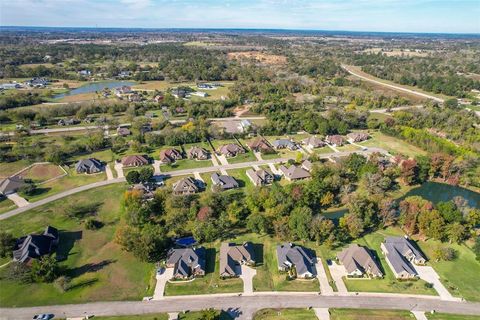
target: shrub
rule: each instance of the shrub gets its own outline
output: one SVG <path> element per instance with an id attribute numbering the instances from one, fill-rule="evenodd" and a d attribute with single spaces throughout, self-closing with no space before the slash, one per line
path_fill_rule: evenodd
<path id="1" fill-rule="evenodd" d="M 61 276 L 54 280 L 54 285 L 56 289 L 63 293 L 64 292 L 68 291 L 70 288 L 70 284 L 71 280 L 69 277 L 65 276 Z"/>
<path id="2" fill-rule="evenodd" d="M 85 228 L 88 230 L 95 230 L 100 229 L 103 225 L 104 224 L 100 221 L 96 220 L 92 218 L 90 218 L 85 221 Z"/>
<path id="3" fill-rule="evenodd" d="M 0 257 L 5 257 L 11 254 L 16 242 L 15 239 L 10 233 L 1 231 L 3 232 L 0 232 Z"/>

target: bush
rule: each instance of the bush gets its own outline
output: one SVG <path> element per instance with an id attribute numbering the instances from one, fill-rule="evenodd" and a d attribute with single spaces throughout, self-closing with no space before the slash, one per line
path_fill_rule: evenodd
<path id="1" fill-rule="evenodd" d="M 129 171 L 126 176 L 126 181 L 130 184 L 136 184 L 140 182 L 140 176 L 138 171 Z"/>
<path id="2" fill-rule="evenodd" d="M 15 239 L 10 233 L 1 231 L 3 232 L 0 232 L 0 257 L 6 257 L 12 254 L 12 251 L 15 245 L 16 240 Z"/>
<path id="3" fill-rule="evenodd" d="M 65 276 L 60 276 L 59 278 L 55 279 L 54 284 L 55 288 L 58 290 L 63 293 L 64 292 L 68 291 L 70 288 L 70 284 L 71 280 L 69 277 Z"/>
<path id="4" fill-rule="evenodd" d="M 103 225 L 104 224 L 100 221 L 96 220 L 92 218 L 90 218 L 85 221 L 85 228 L 88 230 L 95 230 L 100 229 Z"/>
<path id="5" fill-rule="evenodd" d="M 17 281 L 21 283 L 29 283 L 33 282 L 32 276 L 30 270 L 31 269 L 24 264 L 20 262 L 14 261 L 8 265 L 7 269 L 4 275 L 5 279 L 13 281 Z"/>
<path id="6" fill-rule="evenodd" d="M 443 247 L 445 248 L 438 247 L 433 251 L 432 258 L 436 261 L 442 261 L 440 260 L 447 261 L 451 261 L 455 259 L 456 257 L 456 252 L 453 248 L 447 247 Z"/>
<path id="7" fill-rule="evenodd" d="M 37 282 L 52 282 L 57 276 L 59 271 L 58 267 L 57 262 L 54 256 L 44 256 L 37 260 L 34 260 L 31 266 L 31 270 L 32 279 Z"/>

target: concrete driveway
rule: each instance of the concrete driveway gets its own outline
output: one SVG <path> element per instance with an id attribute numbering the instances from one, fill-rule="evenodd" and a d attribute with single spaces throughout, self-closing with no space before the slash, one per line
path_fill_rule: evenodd
<path id="1" fill-rule="evenodd" d="M 243 288 L 244 286 L 243 294 L 246 295 L 252 295 L 253 293 L 253 278 L 256 274 L 257 273 L 255 269 L 245 265 L 241 265 L 241 273 L 240 277 L 243 281 Z"/>
<path id="2" fill-rule="evenodd" d="M 425 281 L 433 284 L 433 288 L 437 291 L 442 300 L 458 301 L 461 299 L 453 297 L 441 282 L 440 278 L 436 272 L 432 267 L 428 266 L 414 266 L 420 278 Z"/>
<path id="3" fill-rule="evenodd" d="M 158 300 L 163 299 L 164 295 L 165 286 L 168 280 L 172 278 L 173 276 L 174 268 L 166 268 L 162 274 L 160 275 L 156 274 L 156 280 L 157 280 L 153 298 L 153 300 Z"/>
<path id="4" fill-rule="evenodd" d="M 333 288 L 330 286 L 329 281 L 327 277 L 326 272 L 322 263 L 321 259 L 317 259 L 315 266 L 316 267 L 317 277 L 319 281 L 320 287 L 320 292 L 325 295 L 329 295 L 333 294 Z"/>
<path id="5" fill-rule="evenodd" d="M 153 166 L 154 170 L 154 175 L 161 175 L 161 171 L 160 166 L 161 162 L 158 160 L 154 160 Z"/>
<path id="6" fill-rule="evenodd" d="M 115 162 L 115 163 L 114 167 L 117 173 L 117 177 L 119 178 L 123 178 L 124 177 L 123 168 L 123 164 L 122 164 L 119 162 Z"/>
<path id="7" fill-rule="evenodd" d="M 105 167 L 105 171 L 107 176 L 107 180 L 113 180 L 114 178 L 113 173 L 111 169 L 109 164 L 106 164 Z"/>
<path id="8" fill-rule="evenodd" d="M 335 282 L 337 289 L 339 293 L 346 293 L 348 292 L 346 287 L 343 281 L 342 277 L 346 276 L 345 270 L 343 266 L 337 264 L 333 261 L 331 262 L 332 264 L 328 266 L 332 277 Z"/>
<path id="9" fill-rule="evenodd" d="M 11 194 L 7 195 L 7 198 L 15 203 L 19 208 L 27 206 L 30 204 L 27 200 L 20 196 L 16 193 Z"/>
<path id="10" fill-rule="evenodd" d="M 328 308 L 315 308 L 312 310 L 314 310 L 316 317 L 320 320 L 330 320 L 330 314 Z"/>

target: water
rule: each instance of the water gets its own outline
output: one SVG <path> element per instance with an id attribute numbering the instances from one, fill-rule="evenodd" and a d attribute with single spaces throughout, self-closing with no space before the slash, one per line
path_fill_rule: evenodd
<path id="1" fill-rule="evenodd" d="M 135 84 L 135 82 L 127 81 L 104 81 L 100 82 L 93 82 L 75 89 L 69 91 L 69 92 L 56 95 L 52 98 L 59 99 L 67 96 L 71 96 L 80 94 L 96 92 L 97 91 L 101 91 L 106 88 L 112 89 L 124 86 L 130 86 Z"/>

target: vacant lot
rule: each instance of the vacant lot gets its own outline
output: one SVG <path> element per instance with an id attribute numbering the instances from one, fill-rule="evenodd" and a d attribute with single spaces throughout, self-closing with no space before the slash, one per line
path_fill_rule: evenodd
<path id="1" fill-rule="evenodd" d="M 412 314 L 408 311 L 392 310 L 378 310 L 356 309 L 330 309 L 331 320 L 410 320 L 414 318 Z"/>
<path id="2" fill-rule="evenodd" d="M 194 170 L 193 169 L 199 168 L 210 167 L 213 165 L 211 160 L 210 159 L 206 160 L 201 160 L 181 159 L 183 160 L 178 160 L 171 164 L 167 164 L 161 165 L 161 171 L 164 172 L 168 172 L 177 170 L 192 169 L 192 173 Z"/>
<path id="3" fill-rule="evenodd" d="M 227 55 L 228 59 L 243 60 L 253 60 L 258 62 L 267 64 L 272 65 L 284 64 L 287 62 L 287 58 L 285 56 L 269 54 L 256 51 L 246 51 L 244 52 L 229 52 Z"/>
<path id="4" fill-rule="evenodd" d="M 19 174 L 18 176 L 24 179 L 31 179 L 35 183 L 40 183 L 60 176 L 65 174 L 65 173 L 60 166 L 49 163 L 45 164 L 36 164 Z"/>
<path id="5" fill-rule="evenodd" d="M 0 179 L 5 178 L 6 178 L 15 174 L 30 164 L 27 161 L 23 160 L 18 160 L 20 161 L 10 162 L 1 162 L 0 165 Z"/>
<path id="6" fill-rule="evenodd" d="M 36 283 L 32 284 L 23 284 L 13 281 L 4 279 L 0 280 L 0 303 L 2 307 L 14 307 L 40 305 L 75 303 L 110 300 L 139 300 L 144 296 L 152 295 L 154 284 L 151 280 L 154 272 L 154 266 L 140 261 L 130 254 L 123 251 L 113 240 L 114 233 L 122 211 L 120 201 L 126 186 L 122 184 L 116 184 L 80 193 L 72 196 L 67 199 L 62 199 L 34 209 L 3 221 L 0 225 L 0 230 L 11 232 L 14 236 L 19 237 L 34 232 L 41 232 L 48 224 L 60 229 L 60 243 L 57 255 L 65 259 L 59 264 L 72 279 L 72 288 L 65 292 L 61 292 L 55 288 L 53 284 Z M 86 230 L 82 222 L 70 218 L 66 215 L 71 207 L 79 204 L 90 205 L 96 208 L 95 212 L 96 218 L 104 223 L 103 227 L 97 231 Z M 7 272 L 4 267 L 0 272 L 0 276 Z"/>
<path id="7" fill-rule="evenodd" d="M 399 154 L 403 154 L 409 156 L 414 157 L 418 155 L 425 155 L 426 153 L 425 151 L 406 142 L 400 139 L 386 135 L 380 132 L 371 132 L 371 138 L 366 141 L 360 143 L 361 145 L 369 147 L 377 147 L 382 148 L 394 155 Z"/>
<path id="8" fill-rule="evenodd" d="M 258 311 L 254 316 L 254 320 L 316 320 L 317 318 L 313 310 L 297 309 L 290 308 L 288 309 L 263 309 Z"/>

